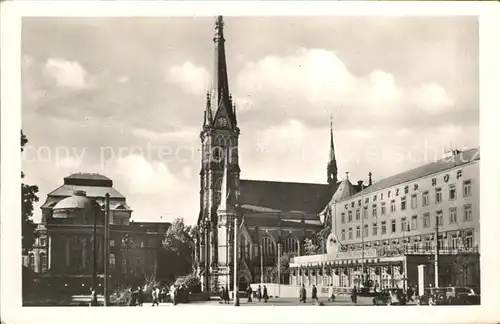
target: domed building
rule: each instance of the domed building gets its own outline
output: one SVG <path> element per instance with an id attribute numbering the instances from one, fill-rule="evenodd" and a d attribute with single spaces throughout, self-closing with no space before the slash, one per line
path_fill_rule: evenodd
<path id="1" fill-rule="evenodd" d="M 109 272 L 113 281 L 117 284 L 134 282 L 157 274 L 158 254 L 162 238 L 170 223 L 135 222 L 130 220 L 132 209 L 127 205 L 126 198 L 113 187 L 113 181 L 105 176 L 99 174 L 77 173 L 64 178 L 64 184 L 49 193 L 45 202 L 42 206 L 42 221 L 37 228 L 38 235 L 32 251 L 25 257 L 24 264 L 32 269 L 37 275 L 41 285 L 51 286 L 77 293 L 87 293 L 92 281 L 94 258 L 96 258 L 96 271 L 101 287 L 104 270 L 104 243 L 105 197 L 109 193 L 109 231 Z M 94 224 L 96 233 L 96 248 L 94 252 Z"/>

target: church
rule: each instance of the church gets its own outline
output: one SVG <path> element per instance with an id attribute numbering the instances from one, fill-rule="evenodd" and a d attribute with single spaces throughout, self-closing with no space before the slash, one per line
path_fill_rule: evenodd
<path id="1" fill-rule="evenodd" d="M 278 253 L 290 253 L 303 254 L 304 239 L 312 239 L 323 227 L 319 214 L 328 203 L 340 185 L 337 181 L 337 167 L 334 149 L 332 128 L 330 132 L 330 156 L 326 164 L 327 182 L 323 184 L 251 180 L 240 179 L 240 172 L 238 148 L 240 130 L 238 126 L 236 107 L 230 94 L 225 53 L 224 24 L 220 15 L 215 21 L 215 34 L 213 39 L 215 54 L 212 88 L 207 93 L 202 129 L 200 134 L 202 149 L 202 160 L 200 174 L 200 210 L 197 223 L 200 235 L 196 239 L 195 269 L 202 282 L 203 289 L 207 291 L 218 291 L 221 286 L 232 288 L 235 274 L 239 283 L 239 289 L 244 289 L 250 283 L 270 282 L 270 278 L 266 278 L 267 269 L 276 267 Z M 236 218 L 238 226 L 238 255 L 234 255 L 234 222 Z M 233 262 L 238 262 L 239 273 L 233 274 Z"/>

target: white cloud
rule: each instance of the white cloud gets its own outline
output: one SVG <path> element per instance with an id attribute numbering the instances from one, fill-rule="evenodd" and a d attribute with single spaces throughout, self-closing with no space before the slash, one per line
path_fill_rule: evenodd
<path id="1" fill-rule="evenodd" d="M 178 83 L 185 92 L 197 95 L 203 94 L 208 88 L 210 77 L 209 72 L 203 67 L 198 67 L 189 61 L 185 61 L 182 65 L 175 65 L 170 67 L 167 72 L 166 77 L 167 81 L 173 81 L 174 83 Z"/>
<path id="2" fill-rule="evenodd" d="M 138 137 L 154 141 L 162 141 L 169 140 L 178 141 L 189 142 L 193 141 L 197 139 L 199 133 L 199 129 L 189 128 L 183 128 L 167 132 L 158 132 L 146 129 L 140 128 L 136 128 L 132 130 L 132 134 Z"/>
<path id="3" fill-rule="evenodd" d="M 128 82 L 130 78 L 127 76 L 120 76 L 122 77 L 118 77 L 116 80 L 116 82 L 121 83 L 126 83 Z"/>
<path id="4" fill-rule="evenodd" d="M 376 68 L 369 75 L 359 76 L 352 74 L 345 65 L 334 52 L 321 49 L 301 49 L 296 54 L 288 56 L 268 56 L 256 62 L 248 62 L 238 76 L 236 83 L 236 93 L 240 96 L 246 95 L 255 98 L 269 98 L 268 101 L 278 97 L 280 101 L 291 103 L 286 108 L 297 115 L 318 118 L 324 118 L 325 111 L 331 110 L 335 113 L 345 113 L 347 108 L 350 116 L 359 116 L 365 119 L 370 116 L 394 116 L 394 114 L 407 114 L 411 108 L 417 106 L 424 110 L 439 113 L 448 110 L 453 101 L 443 87 L 435 83 L 425 84 L 415 89 L 398 86 L 397 80 L 391 73 Z M 257 102 L 253 108 L 264 109 L 263 104 Z"/>
<path id="5" fill-rule="evenodd" d="M 44 68 L 46 73 L 53 78 L 56 82 L 58 86 L 68 88 L 76 89 L 85 88 L 89 86 L 88 81 L 88 73 L 79 63 L 75 61 L 70 61 L 60 58 L 49 58 L 46 62 Z"/>

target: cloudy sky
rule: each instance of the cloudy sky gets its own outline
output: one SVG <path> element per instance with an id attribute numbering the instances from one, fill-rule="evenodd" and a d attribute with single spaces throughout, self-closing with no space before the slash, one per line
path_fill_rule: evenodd
<path id="1" fill-rule="evenodd" d="M 230 89 L 236 101 L 240 129 L 240 162 L 242 178 L 325 183 L 329 141 L 329 115 L 333 114 L 336 151 L 340 179 L 348 172 L 351 180 L 366 179 L 370 170 L 376 180 L 436 159 L 449 147 L 463 148 L 479 146 L 478 67 L 478 26 L 476 18 L 462 17 L 355 18 L 345 17 L 247 18 L 227 17 L 225 32 Z M 200 129 L 205 105 L 205 93 L 210 85 L 213 60 L 213 17 L 197 18 L 23 18 L 22 35 L 22 107 L 23 129 L 29 140 L 29 147 L 24 155 L 23 166 L 28 182 L 40 185 L 41 204 L 48 193 L 63 183 L 63 177 L 75 172 L 99 172 L 112 178 L 116 189 L 126 195 L 135 220 L 155 221 L 184 217 L 189 224 L 195 222 L 198 213 Z"/>

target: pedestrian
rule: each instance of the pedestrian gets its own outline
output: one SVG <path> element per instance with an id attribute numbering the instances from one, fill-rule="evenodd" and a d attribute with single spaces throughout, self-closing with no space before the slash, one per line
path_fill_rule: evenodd
<path id="1" fill-rule="evenodd" d="M 312 302 L 314 306 L 315 303 L 316 302 L 320 303 L 319 302 L 317 295 L 317 289 L 315 285 L 313 285 L 312 289 L 312 293 L 311 298 L 312 296 Z"/>
<path id="2" fill-rule="evenodd" d="M 227 286 L 226 286 L 224 290 L 224 301 L 227 305 L 228 304 L 230 303 L 229 290 Z"/>
<path id="3" fill-rule="evenodd" d="M 351 301 L 356 304 L 357 302 L 357 290 L 356 286 L 353 286 L 353 288 L 351 294 Z"/>
<path id="4" fill-rule="evenodd" d="M 143 306 L 143 292 L 142 287 L 138 286 L 137 291 L 138 291 L 137 296 L 137 302 L 138 306 Z"/>
<path id="5" fill-rule="evenodd" d="M 407 290 L 407 298 L 408 302 L 413 302 L 413 290 L 411 286 L 409 286 Z"/>
<path id="6" fill-rule="evenodd" d="M 299 300 L 299 302 L 304 303 L 306 302 L 306 291 L 304 283 L 300 289 Z"/>
<path id="7" fill-rule="evenodd" d="M 336 297 L 334 293 L 334 288 L 332 287 L 330 287 L 331 291 L 330 296 L 328 300 L 329 301 L 335 302 L 335 299 Z"/>
<path id="8" fill-rule="evenodd" d="M 97 306 L 97 299 L 96 290 L 92 288 L 90 288 L 90 301 L 89 306 Z"/>
<path id="9" fill-rule="evenodd" d="M 268 303 L 267 302 L 269 298 L 267 290 L 267 288 L 264 284 L 263 289 L 263 296 L 264 302 Z"/>
<path id="10" fill-rule="evenodd" d="M 174 286 L 173 297 L 173 302 L 174 306 L 178 304 L 179 300 L 179 291 L 177 286 Z"/>
<path id="11" fill-rule="evenodd" d="M 247 289 L 247 294 L 248 302 L 252 302 L 252 296 L 253 292 L 251 287 L 249 283 Z"/>
<path id="12" fill-rule="evenodd" d="M 257 297 L 259 302 L 261 302 L 262 296 L 261 286 L 259 285 L 258 284 Z"/>
<path id="13" fill-rule="evenodd" d="M 219 295 L 220 299 L 219 303 L 221 304 L 225 303 L 225 288 L 223 287 L 221 287 Z"/>
<path id="14" fill-rule="evenodd" d="M 159 289 L 156 288 L 158 287 L 153 287 L 152 292 L 152 298 L 153 302 L 152 303 L 152 307 L 157 306 L 159 306 L 159 299 L 158 301 L 159 295 Z"/>

